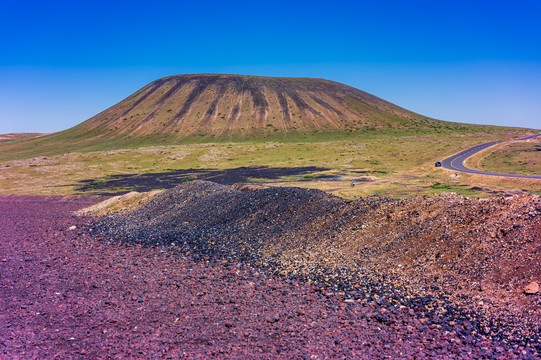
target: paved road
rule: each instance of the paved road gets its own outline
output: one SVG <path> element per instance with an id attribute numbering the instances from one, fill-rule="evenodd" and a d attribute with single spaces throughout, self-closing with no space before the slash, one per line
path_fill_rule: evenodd
<path id="1" fill-rule="evenodd" d="M 502 141 L 496 141 L 478 145 L 463 151 L 441 161 L 442 167 L 453 171 L 477 174 L 486 175 L 508 177 L 522 178 L 537 179 L 541 179 L 541 176 L 535 175 L 529 175 L 509 174 L 493 172 L 489 172 L 480 170 L 471 169 L 464 166 L 464 161 L 476 153 L 489 147 L 504 142 Z M 527 140 L 535 138 L 541 136 L 541 134 L 537 134 L 517 140 Z"/>

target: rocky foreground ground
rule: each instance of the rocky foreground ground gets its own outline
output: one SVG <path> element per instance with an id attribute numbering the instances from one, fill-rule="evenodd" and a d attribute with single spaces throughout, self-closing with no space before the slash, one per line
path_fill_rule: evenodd
<path id="1" fill-rule="evenodd" d="M 536 358 L 541 350 L 539 343 L 539 294 L 524 295 L 524 286 L 539 279 L 540 218 L 541 208 L 539 197 L 527 196 L 479 201 L 450 194 L 401 200 L 370 198 L 352 202 L 331 197 L 322 192 L 297 189 L 266 189 L 243 192 L 211 183 L 192 182 L 158 195 L 140 210 L 100 219 L 75 217 L 71 212 L 94 203 L 99 199 L 73 197 L 0 196 L 0 359 L 141 358 L 429 358 L 433 359 L 480 358 Z"/>

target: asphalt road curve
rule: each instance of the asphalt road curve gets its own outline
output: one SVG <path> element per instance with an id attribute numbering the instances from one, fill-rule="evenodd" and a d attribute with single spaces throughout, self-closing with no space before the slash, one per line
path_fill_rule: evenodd
<path id="1" fill-rule="evenodd" d="M 490 172 L 479 170 L 471 169 L 464 166 L 464 161 L 468 158 L 472 156 L 480 151 L 492 146 L 504 142 L 502 141 L 495 141 L 488 143 L 477 145 L 454 155 L 441 161 L 442 167 L 453 171 L 484 175 L 508 177 L 522 178 L 537 179 L 541 179 L 541 176 L 537 175 L 529 175 L 509 174 L 494 172 Z M 535 138 L 541 136 L 541 134 L 537 134 L 517 140 L 527 140 Z"/>

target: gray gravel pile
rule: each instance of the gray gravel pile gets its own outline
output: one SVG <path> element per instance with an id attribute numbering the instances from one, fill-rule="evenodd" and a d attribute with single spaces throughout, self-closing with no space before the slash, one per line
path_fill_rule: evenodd
<path id="1" fill-rule="evenodd" d="M 234 190 L 230 187 L 203 181 L 192 181 L 178 186 L 158 196 L 142 208 L 129 213 L 109 216 L 101 222 L 100 227 L 109 235 L 145 245 L 173 245 L 196 256 L 213 257 L 225 257 L 238 260 L 253 259 L 261 247 L 269 244 L 272 240 L 295 232 L 326 215 L 334 208 L 343 204 L 342 200 L 318 190 L 310 190 L 295 188 L 271 188 L 245 192 Z"/>

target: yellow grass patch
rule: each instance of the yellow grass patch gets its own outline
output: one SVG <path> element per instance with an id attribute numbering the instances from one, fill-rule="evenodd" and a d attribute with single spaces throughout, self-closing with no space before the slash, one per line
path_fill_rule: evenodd
<path id="1" fill-rule="evenodd" d="M 76 211 L 75 214 L 79 216 L 87 216 L 92 215 L 99 216 L 121 211 L 133 210 L 139 208 L 148 202 L 154 197 L 165 190 L 156 190 L 144 193 L 132 192 L 122 195 L 113 197 L 86 208 Z"/>

